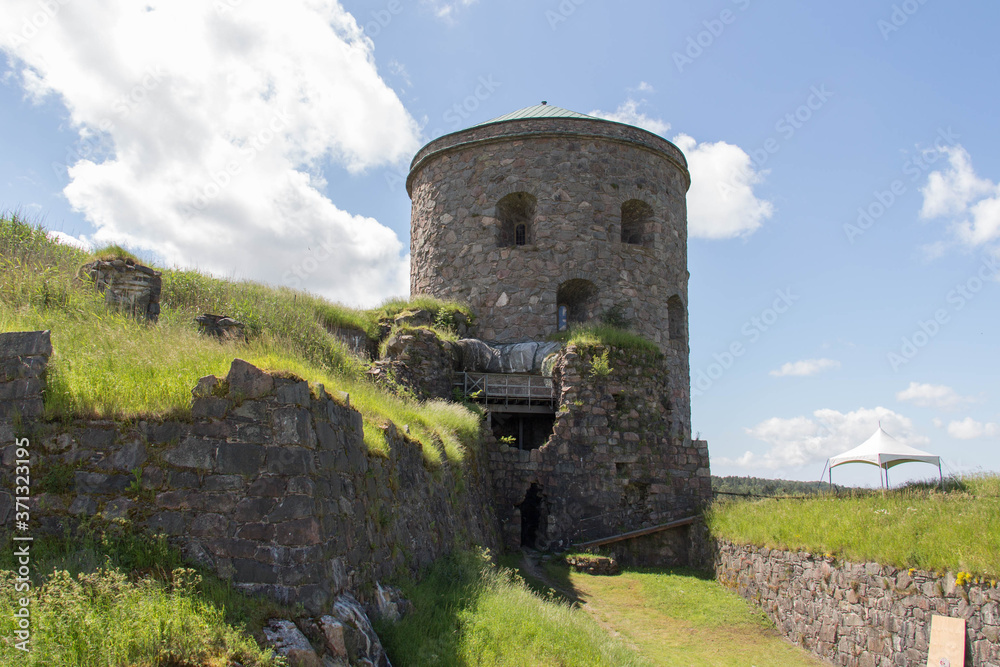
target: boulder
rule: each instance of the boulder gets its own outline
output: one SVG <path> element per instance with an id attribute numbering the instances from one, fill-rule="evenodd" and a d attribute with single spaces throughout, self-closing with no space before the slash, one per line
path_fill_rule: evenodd
<path id="1" fill-rule="evenodd" d="M 280 619 L 270 619 L 267 626 L 263 630 L 266 641 L 275 651 L 279 655 L 287 658 L 289 667 L 322 667 L 323 663 L 305 636 L 292 621 Z"/>
<path id="2" fill-rule="evenodd" d="M 373 667 L 392 667 L 378 637 L 373 628 L 364 609 L 352 595 L 346 593 L 337 598 L 330 615 L 343 625 L 345 645 L 351 664 L 371 665 Z"/>

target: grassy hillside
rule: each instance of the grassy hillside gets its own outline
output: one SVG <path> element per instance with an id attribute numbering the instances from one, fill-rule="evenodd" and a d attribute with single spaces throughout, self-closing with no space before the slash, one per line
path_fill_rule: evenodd
<path id="1" fill-rule="evenodd" d="M 44 230 L 15 214 L 0 214 L 0 331 L 51 329 L 54 353 L 49 365 L 46 418 L 61 419 L 83 416 L 103 418 L 188 417 L 192 390 L 199 377 L 210 374 L 225 376 L 233 358 L 240 357 L 266 370 L 291 372 L 330 390 L 348 392 L 351 404 L 365 416 L 365 439 L 371 450 L 384 453 L 387 446 L 379 426 L 388 421 L 409 425 L 411 434 L 423 444 L 426 458 L 432 462 L 459 459 L 478 434 L 479 416 L 462 406 L 443 402 L 420 402 L 379 389 L 365 378 L 366 363 L 350 353 L 329 329 L 348 326 L 376 336 L 380 321 L 410 308 L 428 308 L 443 322 L 458 310 L 468 314 L 467 307 L 424 297 L 413 302 L 396 298 L 369 312 L 347 308 L 305 293 L 253 283 L 220 280 L 193 271 L 163 270 L 160 320 L 152 326 L 108 310 L 92 285 L 77 278 L 79 266 L 96 258 L 120 257 L 128 254 L 113 246 L 90 254 L 46 238 Z M 225 314 L 246 324 L 251 342 L 219 341 L 199 334 L 193 318 L 203 313 Z"/>
<path id="2" fill-rule="evenodd" d="M 878 491 L 853 492 L 846 496 L 819 496 L 807 499 L 772 499 L 753 501 L 716 501 L 708 512 L 708 525 L 715 536 L 735 542 L 777 548 L 824 553 L 855 562 L 875 561 L 903 568 L 972 573 L 974 577 L 991 580 L 1000 574 L 1000 475 L 982 474 L 952 480 L 948 491 L 942 493 L 931 484 L 915 485 L 883 494 Z"/>

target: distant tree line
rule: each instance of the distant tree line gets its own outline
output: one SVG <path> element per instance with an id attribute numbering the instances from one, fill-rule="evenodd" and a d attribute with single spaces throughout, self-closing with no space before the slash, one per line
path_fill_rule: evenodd
<path id="1" fill-rule="evenodd" d="M 830 492 L 831 488 L 827 482 L 814 481 L 810 482 L 776 479 L 770 479 L 746 476 L 729 476 L 721 477 L 712 475 L 712 490 L 721 494 L 744 494 L 762 496 L 804 496 Z M 834 484 L 832 488 L 837 492 L 841 492 L 851 488 Z"/>

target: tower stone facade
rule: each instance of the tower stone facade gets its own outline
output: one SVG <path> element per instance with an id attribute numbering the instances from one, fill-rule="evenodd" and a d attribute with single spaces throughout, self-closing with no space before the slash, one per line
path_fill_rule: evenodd
<path id="1" fill-rule="evenodd" d="M 656 343 L 663 355 L 652 365 L 656 397 L 624 410 L 627 384 L 610 382 L 609 404 L 584 417 L 575 413 L 583 400 L 563 382 L 551 437 L 535 451 L 501 446 L 493 461 L 504 470 L 498 483 L 502 519 L 516 533 L 519 509 L 505 517 L 505 508 L 543 507 L 534 514 L 545 517 L 547 541 L 568 537 L 580 526 L 581 513 L 626 516 L 584 531 L 588 536 L 671 520 L 690 513 L 710 495 L 707 446 L 690 440 L 690 383 L 687 314 L 687 228 L 685 196 L 691 180 L 682 151 L 663 138 L 634 126 L 590 117 L 543 103 L 439 138 L 424 146 L 413 159 L 406 186 L 411 198 L 411 292 L 467 302 L 476 314 L 480 338 L 496 344 L 542 341 L 555 332 L 582 324 L 607 322 L 623 326 Z M 577 382 L 588 382 L 586 367 Z M 630 419 L 643 425 L 630 427 Z"/>

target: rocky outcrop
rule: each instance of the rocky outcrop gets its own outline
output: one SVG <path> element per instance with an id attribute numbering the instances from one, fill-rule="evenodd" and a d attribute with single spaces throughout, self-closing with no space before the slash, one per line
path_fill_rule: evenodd
<path id="1" fill-rule="evenodd" d="M 573 570 L 593 575 L 616 575 L 621 571 L 618 563 L 614 558 L 607 556 L 574 555 L 565 557 L 566 562 Z"/>
<path id="2" fill-rule="evenodd" d="M 46 384 L 46 370 L 48 359 L 52 353 L 50 331 L 0 333 L 0 421 L 12 420 L 17 417 L 27 419 L 39 417 L 44 412 L 43 395 Z"/>
<path id="3" fill-rule="evenodd" d="M 222 340 L 247 340 L 246 326 L 242 323 L 230 317 L 210 314 L 204 314 L 195 318 L 195 322 L 199 325 L 199 333 L 216 337 Z"/>
<path id="4" fill-rule="evenodd" d="M 127 258 L 121 259 L 100 260 L 84 265 L 80 270 L 80 275 L 90 279 L 105 297 L 105 302 L 111 307 L 134 316 L 155 322 L 160 312 L 161 273 Z"/>
<path id="5" fill-rule="evenodd" d="M 889 667 L 926 664 L 932 615 L 966 618 L 966 664 L 975 667 L 1000 667 L 1000 589 L 990 583 L 960 584 L 952 572 L 941 575 L 921 570 L 909 570 L 873 563 L 836 562 L 833 558 L 806 552 L 792 552 L 719 541 L 715 565 L 718 582 L 761 606 L 785 637 L 837 665 L 852 667 Z"/>

